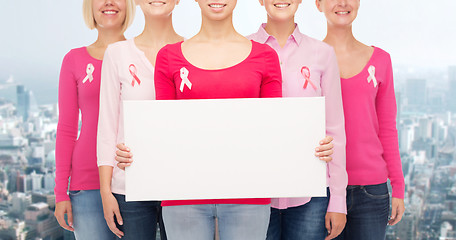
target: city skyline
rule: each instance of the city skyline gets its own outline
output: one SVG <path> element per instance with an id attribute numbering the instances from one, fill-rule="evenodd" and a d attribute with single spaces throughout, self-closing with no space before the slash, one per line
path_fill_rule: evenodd
<path id="1" fill-rule="evenodd" d="M 32 5 L 28 2 L 1 0 L 3 4 L 0 10 L 0 21 L 4 23 L 4 31 L 7 37 L 3 38 L 4 44 L 0 44 L 0 85 L 13 75 L 15 83 L 24 84 L 36 94 L 38 103 L 51 103 L 57 100 L 58 75 L 63 57 L 70 49 L 90 44 L 96 39 L 96 31 L 87 29 L 82 19 L 82 1 L 70 1 L 44 0 Z M 365 43 L 380 47 L 388 51 L 392 56 L 393 64 L 396 69 L 403 67 L 405 71 L 415 71 L 419 73 L 428 70 L 445 72 L 448 65 L 456 65 L 456 49 L 453 45 L 456 35 L 456 25 L 446 22 L 456 22 L 456 15 L 452 14 L 452 9 L 456 9 L 456 1 L 444 0 L 434 5 L 425 0 L 404 0 L 400 1 L 386 0 L 384 1 L 362 1 L 358 19 L 354 22 L 354 31 L 358 39 Z M 256 0 L 244 0 L 239 2 L 234 17 L 235 26 L 240 33 L 245 35 L 255 32 L 262 22 L 266 22 L 266 12 Z M 295 19 L 302 32 L 317 39 L 322 39 L 327 31 L 324 17 L 315 7 L 314 1 L 303 1 Z M 199 30 L 200 20 L 198 5 L 193 1 L 181 0 L 174 13 L 175 30 L 187 38 L 195 34 Z M 141 10 L 137 8 L 136 18 L 133 25 L 126 31 L 126 37 L 130 38 L 139 34 L 143 28 L 144 20 Z"/>

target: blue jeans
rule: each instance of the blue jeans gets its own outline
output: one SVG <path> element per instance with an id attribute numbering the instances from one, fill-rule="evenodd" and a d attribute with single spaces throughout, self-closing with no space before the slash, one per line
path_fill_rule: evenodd
<path id="1" fill-rule="evenodd" d="M 267 236 L 267 240 L 323 240 L 328 234 L 328 233 L 325 227 L 325 218 L 329 201 L 329 188 L 328 191 L 328 197 L 315 197 L 311 198 L 311 201 L 303 205 L 286 209 L 281 209 L 271 208 L 271 213 L 269 226 Z"/>
<path id="2" fill-rule="evenodd" d="M 117 238 L 109 229 L 104 218 L 102 202 L 99 190 L 80 190 L 76 191 L 70 191 L 69 195 L 72 206 L 73 218 L 74 234 L 76 239 L 81 240 L 113 240 Z"/>
<path id="3" fill-rule="evenodd" d="M 270 205 L 254 205 L 232 204 L 209 204 L 205 205 L 194 205 L 172 206 L 163 207 L 163 216 L 169 240 L 213 240 L 215 235 L 215 219 L 218 218 L 218 224 L 220 240 L 264 240 L 266 236 L 270 213 Z"/>
<path id="4" fill-rule="evenodd" d="M 389 209 L 389 196 L 387 184 L 383 183 L 384 184 L 360 186 L 350 185 L 347 188 L 347 221 L 345 229 L 337 239 L 356 240 L 384 240 L 386 236 L 386 229 L 388 221 Z"/>
<path id="5" fill-rule="evenodd" d="M 160 234 L 161 240 L 166 240 L 166 234 L 161 215 L 161 203 L 158 201 L 141 201 L 125 202 L 125 195 L 113 194 L 118 202 L 120 211 L 123 221 L 123 225 L 118 225 L 117 220 L 116 221 L 117 226 L 124 234 L 123 240 L 156 240 L 157 224 L 160 226 Z"/>

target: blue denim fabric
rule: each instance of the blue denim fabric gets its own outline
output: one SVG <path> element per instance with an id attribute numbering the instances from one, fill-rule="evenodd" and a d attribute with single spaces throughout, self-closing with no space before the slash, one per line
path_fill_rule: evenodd
<path id="1" fill-rule="evenodd" d="M 152 240 L 156 239 L 157 227 L 158 223 L 160 226 L 160 236 L 161 240 L 165 240 L 167 239 L 161 215 L 161 202 L 157 201 L 143 201 L 125 202 L 125 195 L 115 194 L 114 195 L 118 202 L 120 211 L 123 221 L 123 225 L 116 225 L 124 234 L 121 240 Z"/>
<path id="2" fill-rule="evenodd" d="M 389 209 L 389 194 L 387 184 L 383 182 L 383 184 L 374 185 L 358 186 L 351 185 L 347 187 L 347 221 L 345 229 L 337 239 L 339 240 L 343 239 L 348 240 L 384 240 L 386 236 L 386 229 L 388 221 Z"/>
<path id="3" fill-rule="evenodd" d="M 281 209 L 271 208 L 271 213 L 269 226 L 267 236 L 267 240 L 323 240 L 328 234 L 328 233 L 325 227 L 325 218 L 329 201 L 329 188 L 328 191 L 328 197 L 315 197 L 311 198 L 311 201 L 303 205 L 286 209 Z"/>
<path id="4" fill-rule="evenodd" d="M 215 219 L 218 218 L 218 224 L 220 240 L 265 240 L 270 214 L 270 205 L 254 205 L 232 204 L 208 204 L 206 205 L 195 205 L 169 206 L 163 207 L 163 216 L 169 240 L 213 240 L 215 233 Z"/>
<path id="5" fill-rule="evenodd" d="M 109 229 L 104 218 L 101 196 L 99 190 L 80 190 L 78 191 L 70 191 L 69 194 L 72 206 L 74 233 L 76 239 L 81 240 L 113 240 L 117 238 Z"/>

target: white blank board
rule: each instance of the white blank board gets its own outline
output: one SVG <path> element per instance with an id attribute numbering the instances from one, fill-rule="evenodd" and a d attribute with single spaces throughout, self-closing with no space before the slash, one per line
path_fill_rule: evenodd
<path id="1" fill-rule="evenodd" d="M 313 98 L 225 99 L 213 100 L 124 101 L 125 143 L 132 150 L 134 163 L 126 169 L 126 201 L 167 200 L 253 198 L 299 197 L 326 196 L 326 164 L 313 155 L 319 142 L 325 135 L 325 102 L 323 97 Z"/>

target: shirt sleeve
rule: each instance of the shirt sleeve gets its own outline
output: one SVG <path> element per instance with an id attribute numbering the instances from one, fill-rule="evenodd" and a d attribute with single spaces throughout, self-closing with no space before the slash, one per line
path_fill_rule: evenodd
<path id="1" fill-rule="evenodd" d="M 263 65 L 264 67 L 264 72 L 260 92 L 260 98 L 267 98 L 282 97 L 282 76 L 279 59 L 277 53 L 273 49 L 266 45 L 265 44 L 266 50 L 264 51 L 265 57 L 264 59 L 265 61 Z"/>
<path id="2" fill-rule="evenodd" d="M 392 65 L 390 56 L 388 54 L 385 59 L 386 69 L 385 78 L 379 83 L 378 87 L 379 87 L 376 99 L 376 109 L 379 126 L 379 136 L 383 149 L 383 157 L 387 165 L 388 173 L 388 178 L 390 179 L 392 187 L 392 197 L 403 199 L 404 197 L 405 186 L 398 144 L 398 135 L 396 125 L 396 118 L 397 110 L 394 87 Z"/>
<path id="3" fill-rule="evenodd" d="M 97 162 L 98 166 L 115 166 L 115 156 L 119 122 L 121 89 L 118 70 L 112 56 L 112 49 L 108 48 L 104 55 L 101 73 L 99 116 L 97 138 Z"/>
<path id="4" fill-rule="evenodd" d="M 158 100 L 169 100 L 176 99 L 176 88 L 173 77 L 169 70 L 168 46 L 164 46 L 158 53 L 156 59 L 154 78 L 156 98 Z"/>
<path id="5" fill-rule="evenodd" d="M 56 202 L 66 201 L 70 200 L 67 193 L 70 175 L 71 175 L 73 151 L 77 137 L 78 132 L 79 112 L 78 99 L 77 82 L 72 71 L 74 67 L 74 61 L 68 53 L 63 60 L 59 80 L 58 100 L 59 112 L 59 117 L 56 136 L 56 172 L 55 183 L 56 183 L 54 191 L 56 196 Z"/>
<path id="6" fill-rule="evenodd" d="M 328 52 L 328 56 L 325 70 L 321 77 L 321 87 L 323 96 L 325 96 L 326 118 L 326 136 L 333 136 L 334 152 L 332 156 L 333 160 L 328 163 L 329 184 L 330 192 L 330 198 L 327 212 L 347 213 L 346 200 L 346 189 L 348 182 L 348 178 L 346 170 L 346 144 L 345 127 L 343 107 L 341 90 L 340 73 L 338 66 L 337 59 L 334 51 L 331 47 Z"/>

